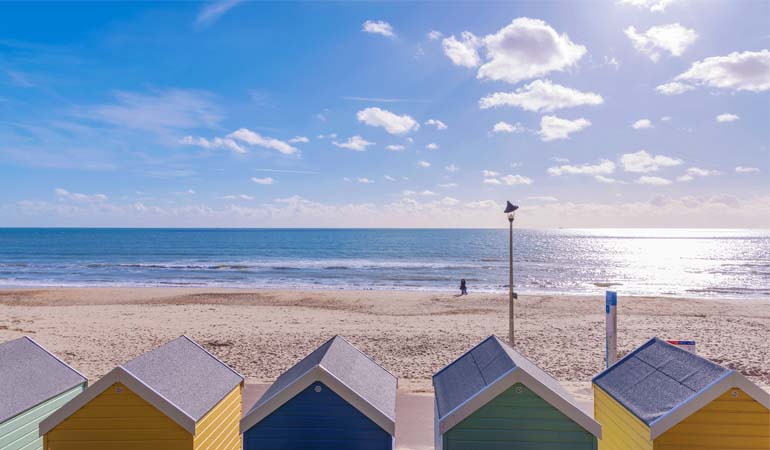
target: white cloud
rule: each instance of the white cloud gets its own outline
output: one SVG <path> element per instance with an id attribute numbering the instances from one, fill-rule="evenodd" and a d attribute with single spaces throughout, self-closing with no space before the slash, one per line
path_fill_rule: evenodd
<path id="1" fill-rule="evenodd" d="M 606 160 L 600 160 L 597 164 L 569 165 L 562 165 L 548 168 L 547 173 L 552 176 L 571 175 L 588 175 L 592 176 L 603 175 L 608 175 L 614 173 L 616 166 L 612 161 Z"/>
<path id="2" fill-rule="evenodd" d="M 509 185 L 529 185 L 533 183 L 532 179 L 528 177 L 520 175 L 515 175 L 510 174 L 499 178 L 504 184 Z"/>
<path id="3" fill-rule="evenodd" d="M 686 170 L 686 174 L 693 177 L 703 177 L 719 175 L 721 173 L 716 170 L 704 169 L 696 167 L 691 167 Z"/>
<path id="4" fill-rule="evenodd" d="M 451 197 L 445 201 L 443 196 L 400 198 L 394 201 L 381 203 L 325 203 L 293 195 L 254 205 L 231 201 L 218 208 L 201 204 L 171 205 L 132 201 L 127 203 L 58 201 L 48 202 L 25 200 L 9 204 L 0 204 L 0 215 L 8 226 L 51 226 L 63 222 L 76 226 L 129 226 L 176 227 L 185 225 L 203 227 L 290 227 L 435 227 L 437 223 L 452 227 L 500 227 L 502 204 L 498 201 L 481 198 L 471 198 L 455 203 Z M 770 197 L 766 194 L 752 196 L 727 192 L 679 197 L 655 195 L 648 200 L 626 201 L 600 201 L 593 198 L 581 201 L 533 202 L 527 205 L 526 226 L 534 228 L 549 227 L 653 227 L 766 228 L 770 210 Z M 471 210 L 474 214 L 458 214 L 452 204 Z"/>
<path id="5" fill-rule="evenodd" d="M 497 92 L 481 99 L 479 105 L 481 109 L 486 109 L 501 106 L 516 106 L 528 111 L 543 112 L 551 112 L 559 109 L 584 105 L 598 105 L 603 103 L 603 98 L 598 94 L 591 92 L 583 92 L 553 83 L 549 80 L 536 80 L 513 92 Z"/>
<path id="6" fill-rule="evenodd" d="M 398 115 L 386 110 L 375 107 L 371 107 L 358 111 L 357 116 L 358 121 L 371 126 L 380 127 L 384 128 L 388 133 L 398 135 L 407 133 L 419 129 L 419 125 L 410 115 Z"/>
<path id="7" fill-rule="evenodd" d="M 716 117 L 716 121 L 720 123 L 723 123 L 736 121 L 740 119 L 741 118 L 737 115 L 729 113 L 724 113 L 717 116 Z"/>
<path id="8" fill-rule="evenodd" d="M 425 146 L 425 148 L 428 150 L 432 150 L 430 151 L 437 150 L 439 147 L 439 145 L 435 143 L 430 143 Z"/>
<path id="9" fill-rule="evenodd" d="M 365 151 L 367 147 L 375 144 L 364 139 L 360 135 L 355 135 L 342 142 L 334 141 L 333 140 L 332 144 L 338 147 L 356 151 Z"/>
<path id="10" fill-rule="evenodd" d="M 486 184 L 496 185 L 500 185 L 502 184 L 500 180 L 496 178 L 485 178 L 484 180 L 483 178 L 483 183 Z"/>
<path id="11" fill-rule="evenodd" d="M 375 182 L 375 181 L 368 178 L 362 177 L 358 177 L 357 180 L 358 183 L 365 184 L 374 184 Z"/>
<path id="12" fill-rule="evenodd" d="M 641 173 L 655 172 L 663 168 L 677 166 L 683 163 L 681 160 L 663 155 L 657 155 L 653 156 L 644 150 L 633 153 L 629 153 L 621 155 L 621 163 L 626 172 Z"/>
<path id="13" fill-rule="evenodd" d="M 201 137 L 195 138 L 191 136 L 184 136 L 179 142 L 185 145 L 192 145 L 207 149 L 211 149 L 226 148 L 240 154 L 248 153 L 246 149 L 232 139 L 228 138 L 221 138 L 217 137 L 211 140 Z"/>
<path id="14" fill-rule="evenodd" d="M 69 201 L 85 203 L 100 203 L 105 202 L 109 199 L 105 194 L 93 194 L 73 193 L 61 188 L 57 188 L 53 191 L 59 199 Z"/>
<path id="15" fill-rule="evenodd" d="M 446 124 L 440 120 L 436 119 L 430 119 L 425 122 L 425 125 L 433 126 L 437 129 L 440 130 L 444 130 L 448 128 Z"/>
<path id="16" fill-rule="evenodd" d="M 320 134 L 316 137 L 321 140 L 330 139 L 336 139 L 338 134 L 334 133 L 323 135 L 325 134 Z"/>
<path id="17" fill-rule="evenodd" d="M 661 186 L 673 184 L 671 180 L 665 178 L 654 176 L 640 176 L 636 181 L 636 183 L 641 184 L 657 186 Z"/>
<path id="18" fill-rule="evenodd" d="M 389 175 L 385 175 L 382 177 L 388 181 L 395 182 L 396 180 L 395 178 Z"/>
<path id="19" fill-rule="evenodd" d="M 482 171 L 484 177 L 495 177 L 499 176 L 499 172 L 488 170 L 487 171 L 486 169 Z"/>
<path id="20" fill-rule="evenodd" d="M 517 122 L 515 124 L 511 124 L 503 121 L 500 121 L 493 126 L 492 133 L 520 133 L 525 131 L 524 127 L 521 123 Z"/>
<path id="21" fill-rule="evenodd" d="M 434 41 L 439 39 L 443 37 L 443 33 L 439 31 L 435 30 L 432 30 L 426 34 L 429 40 Z"/>
<path id="22" fill-rule="evenodd" d="M 751 167 L 738 166 L 734 169 L 736 173 L 759 173 L 760 169 L 759 168 Z"/>
<path id="23" fill-rule="evenodd" d="M 635 129 L 647 129 L 652 128 L 652 122 L 648 119 L 640 119 L 635 122 L 630 126 Z"/>
<path id="24" fill-rule="evenodd" d="M 538 133 L 543 141 L 550 141 L 568 138 L 570 134 L 580 131 L 590 126 L 591 122 L 583 118 L 572 120 L 565 119 L 554 116 L 543 116 L 541 119 L 541 128 Z"/>
<path id="25" fill-rule="evenodd" d="M 234 7 L 244 0 L 220 0 L 208 4 L 203 8 L 201 10 L 197 16 L 195 24 L 198 26 L 203 26 L 208 25 L 214 22 Z"/>
<path id="26" fill-rule="evenodd" d="M 297 136 L 288 140 L 289 143 L 308 143 L 310 139 L 304 136 Z"/>
<path id="27" fill-rule="evenodd" d="M 618 183 L 618 180 L 614 178 L 601 175 L 595 175 L 594 178 L 597 181 L 601 183 L 610 184 Z"/>
<path id="28" fill-rule="evenodd" d="M 562 71 L 576 64 L 587 51 L 584 46 L 573 43 L 566 34 L 559 35 L 552 27 L 542 20 L 521 17 L 514 19 L 511 23 L 494 34 L 486 36 L 483 41 L 487 62 L 479 68 L 477 76 L 480 79 L 499 80 L 513 83 L 542 76 L 553 71 Z"/>
<path id="29" fill-rule="evenodd" d="M 437 185 L 438 187 L 446 189 L 451 188 L 457 187 L 459 185 L 456 183 L 441 183 Z"/>
<path id="30" fill-rule="evenodd" d="M 422 168 L 426 168 L 431 167 L 431 163 L 427 162 L 428 161 L 420 160 L 422 161 L 418 161 L 417 165 Z"/>
<path id="31" fill-rule="evenodd" d="M 651 27 L 646 32 L 640 33 L 632 26 L 628 27 L 624 31 L 636 49 L 645 54 L 654 62 L 658 62 L 664 51 L 669 53 L 673 56 L 680 56 L 698 38 L 698 34 L 692 29 L 689 29 L 677 23 Z"/>
<path id="32" fill-rule="evenodd" d="M 451 197 L 443 197 L 440 201 L 442 205 L 447 206 L 454 206 L 458 204 L 459 200 L 456 199 Z"/>
<path id="33" fill-rule="evenodd" d="M 450 165 L 445 166 L 445 170 L 449 171 L 447 172 L 453 173 L 459 171 L 459 167 L 454 164 L 448 164 Z"/>
<path id="34" fill-rule="evenodd" d="M 387 22 L 379 20 L 378 21 L 368 20 L 363 23 L 362 27 L 362 31 L 367 33 L 378 34 L 388 37 L 395 37 L 395 34 L 391 25 Z"/>
<path id="35" fill-rule="evenodd" d="M 82 116 L 92 120 L 122 128 L 134 129 L 163 134 L 171 134 L 177 130 L 216 127 L 223 118 L 219 109 L 214 103 L 214 97 L 210 93 L 203 91 L 172 89 L 171 90 L 157 91 L 147 94 L 119 91 L 114 94 L 116 101 L 112 103 L 85 107 L 76 111 L 75 115 Z"/>
<path id="36" fill-rule="evenodd" d="M 618 0 L 618 4 L 629 5 L 645 9 L 647 9 L 651 12 L 664 12 L 667 7 L 671 4 L 679 0 Z"/>
<path id="37" fill-rule="evenodd" d="M 385 149 L 391 151 L 402 151 L 406 148 L 405 147 L 404 145 L 396 144 L 386 145 Z"/>
<path id="38" fill-rule="evenodd" d="M 671 117 L 669 116 L 664 116 L 660 118 L 660 120 L 666 122 L 671 120 Z"/>
<path id="39" fill-rule="evenodd" d="M 274 179 L 270 177 L 265 177 L 261 178 L 257 177 L 251 177 L 251 181 L 257 184 L 262 185 L 269 185 L 274 184 Z"/>
<path id="40" fill-rule="evenodd" d="M 256 197 L 250 195 L 244 194 L 239 194 L 235 195 L 226 195 L 222 197 L 223 199 L 232 200 L 254 200 L 255 198 Z"/>
<path id="41" fill-rule="evenodd" d="M 670 83 L 663 84 L 656 87 L 656 91 L 661 94 L 666 95 L 678 95 L 688 91 L 696 89 L 690 85 L 678 82 L 668 82 Z"/>
<path id="42" fill-rule="evenodd" d="M 279 151 L 280 153 L 289 155 L 297 153 L 298 149 L 292 146 L 288 143 L 277 139 L 261 136 L 260 134 L 245 128 L 240 128 L 226 137 L 244 142 L 250 145 L 254 145 Z"/>
<path id="43" fill-rule="evenodd" d="M 454 35 L 447 38 L 443 39 L 442 44 L 444 52 L 456 66 L 457 65 L 471 68 L 479 65 L 480 58 L 477 50 L 484 42 L 472 33 L 466 31 L 461 34 L 461 40 L 456 39 Z"/>
<path id="44" fill-rule="evenodd" d="M 401 195 L 405 197 L 418 196 L 428 197 L 438 195 L 434 192 L 429 190 L 424 190 L 420 192 L 419 192 L 412 190 L 405 190 L 403 191 L 402 191 Z"/>
<path id="45" fill-rule="evenodd" d="M 710 57 L 692 64 L 689 70 L 677 76 L 675 80 L 679 82 L 738 91 L 746 91 L 757 92 L 770 90 L 770 51 L 765 49 L 760 51 L 734 52 L 725 56 Z"/>

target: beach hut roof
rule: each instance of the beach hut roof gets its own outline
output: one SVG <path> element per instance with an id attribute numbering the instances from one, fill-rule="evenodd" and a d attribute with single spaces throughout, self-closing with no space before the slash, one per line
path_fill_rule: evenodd
<path id="1" fill-rule="evenodd" d="M 241 430 L 245 432 L 317 380 L 323 383 L 382 428 L 392 434 L 395 432 L 395 412 L 397 385 L 397 378 L 369 357 L 340 336 L 335 336 L 282 374 L 278 378 L 245 416 L 241 424 Z"/>
<path id="2" fill-rule="evenodd" d="M 0 423 L 79 385 L 87 382 L 86 378 L 81 374 L 48 351 L 29 337 L 23 337 L 0 344 Z"/>
<path id="3" fill-rule="evenodd" d="M 653 439 L 716 398 L 730 388 L 737 387 L 762 404 L 770 409 L 770 395 L 752 383 L 738 372 L 725 368 L 702 357 L 677 347 L 657 338 L 653 338 L 595 377 L 592 381 L 605 392 L 650 427 Z"/>
<path id="4" fill-rule="evenodd" d="M 243 377 L 188 337 L 181 336 L 114 369 L 69 403 L 41 423 L 41 434 L 48 432 L 76 411 L 114 384 L 121 383 L 172 419 L 189 432 L 195 434 L 196 423 L 238 385 L 244 381 Z"/>
<path id="5" fill-rule="evenodd" d="M 440 433 L 445 433 L 480 408 L 515 384 L 520 382 L 561 412 L 595 436 L 601 437 L 601 426 L 578 407 L 576 401 L 556 380 L 525 357 L 493 335 L 483 341 L 434 375 L 433 380 Z"/>

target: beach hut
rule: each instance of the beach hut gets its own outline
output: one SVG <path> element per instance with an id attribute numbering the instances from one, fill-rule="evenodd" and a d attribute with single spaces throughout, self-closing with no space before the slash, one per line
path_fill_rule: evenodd
<path id="1" fill-rule="evenodd" d="M 244 434 L 244 450 L 394 450 L 397 378 L 342 338 L 335 336 L 288 370 L 277 379 L 242 420 L 241 429 Z"/>
<path id="2" fill-rule="evenodd" d="M 600 450 L 699 450 L 712 449 L 727 450 L 770 449 L 770 395 L 749 381 L 740 373 L 720 366 L 704 358 L 655 338 L 649 341 L 595 377 L 593 381 L 595 417 L 603 426 L 604 434 L 599 445 Z"/>
<path id="3" fill-rule="evenodd" d="M 44 450 L 139 450 L 240 450 L 241 441 L 238 425 L 241 414 L 243 378 L 192 340 L 183 336 L 138 357 L 114 369 L 41 423 L 40 434 L 44 436 Z"/>
<path id="4" fill-rule="evenodd" d="M 42 448 L 42 440 L 39 436 L 38 429 L 40 422 L 84 390 L 88 380 L 75 370 L 28 337 L 24 337 L 0 344 L 0 450 L 34 450 Z"/>
<path id="5" fill-rule="evenodd" d="M 549 449 L 594 450 L 601 435 L 601 426 L 578 407 L 575 401 L 557 381 L 533 363 L 494 336 L 490 336 L 433 376 L 436 415 L 435 432 L 436 450 Z"/>

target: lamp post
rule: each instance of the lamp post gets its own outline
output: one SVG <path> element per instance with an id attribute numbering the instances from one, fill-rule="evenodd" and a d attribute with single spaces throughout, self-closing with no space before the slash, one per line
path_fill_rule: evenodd
<path id="1" fill-rule="evenodd" d="M 517 297 L 517 295 L 513 290 L 513 261 L 512 254 L 513 256 L 512 235 L 512 227 L 515 216 L 515 212 L 519 207 L 513 204 L 508 200 L 504 212 L 507 216 L 509 223 L 509 302 L 509 340 L 511 347 L 515 347 L 514 326 L 514 320 L 515 316 L 514 311 L 514 301 Z"/>

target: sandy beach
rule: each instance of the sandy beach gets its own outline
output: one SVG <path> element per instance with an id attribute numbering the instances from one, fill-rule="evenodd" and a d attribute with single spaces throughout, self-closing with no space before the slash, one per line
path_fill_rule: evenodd
<path id="1" fill-rule="evenodd" d="M 490 334 L 507 335 L 507 299 L 505 294 L 473 294 L 459 298 L 450 293 L 392 291 L 301 291 L 163 288 L 60 288 L 56 289 L 0 290 L 0 341 L 28 334 L 94 380 L 121 363 L 181 334 L 189 335 L 248 378 L 249 383 L 267 383 L 334 334 L 341 334 L 400 377 L 400 389 L 415 393 L 431 392 L 430 375 Z M 622 355 L 653 336 L 669 339 L 696 339 L 698 353 L 728 367 L 737 369 L 765 387 L 770 386 L 770 300 L 704 300 L 638 297 L 621 297 L 619 303 L 619 347 Z M 604 336 L 603 296 L 522 295 L 517 302 L 517 348 L 567 386 L 580 399 L 590 398 L 590 379 L 603 368 Z"/>

